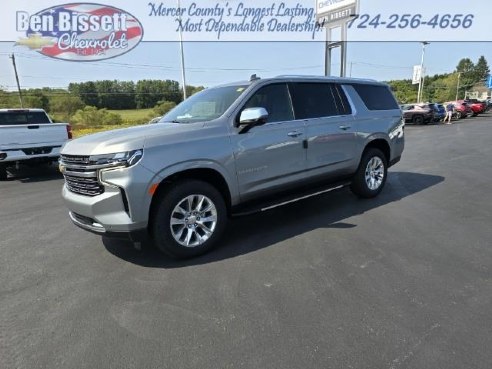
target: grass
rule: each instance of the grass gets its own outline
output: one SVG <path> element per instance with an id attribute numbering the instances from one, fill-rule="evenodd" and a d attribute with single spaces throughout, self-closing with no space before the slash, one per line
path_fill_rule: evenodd
<path id="1" fill-rule="evenodd" d="M 73 125 L 73 134 L 75 138 L 99 132 L 116 129 L 129 127 L 145 123 L 155 116 L 153 109 L 137 109 L 133 110 L 107 110 L 113 113 L 118 114 L 122 117 L 123 123 L 119 125 L 105 125 L 90 127 L 77 127 L 77 125 Z"/>
<path id="2" fill-rule="evenodd" d="M 122 117 L 124 124 L 134 124 L 143 123 L 148 121 L 152 118 L 156 116 L 152 109 L 136 109 L 132 110 L 108 110 L 108 112 L 118 114 Z"/>
<path id="3" fill-rule="evenodd" d="M 139 124 L 122 124 L 120 125 L 108 125 L 104 126 L 86 127 L 82 127 L 72 126 L 73 137 L 76 138 L 95 133 L 111 130 L 125 128 L 138 125 Z"/>

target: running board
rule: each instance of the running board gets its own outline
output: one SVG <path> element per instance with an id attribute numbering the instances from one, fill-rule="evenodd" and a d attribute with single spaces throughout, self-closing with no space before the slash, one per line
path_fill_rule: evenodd
<path id="1" fill-rule="evenodd" d="M 279 197 L 274 200 L 270 198 L 262 202 L 256 202 L 243 206 L 238 207 L 237 209 L 233 209 L 232 214 L 233 217 L 238 217 L 245 216 L 260 212 L 265 212 L 280 207 L 301 201 L 307 199 L 345 188 L 351 184 L 351 182 L 341 182 L 333 184 L 329 187 L 320 187 L 320 186 L 310 189 L 310 191 L 300 191 Z"/>

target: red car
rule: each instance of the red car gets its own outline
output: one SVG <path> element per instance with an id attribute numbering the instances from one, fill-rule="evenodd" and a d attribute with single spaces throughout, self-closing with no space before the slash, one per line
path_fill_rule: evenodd
<path id="1" fill-rule="evenodd" d="M 454 116 L 456 119 L 460 119 L 468 117 L 469 115 L 473 115 L 473 111 L 469 105 L 462 100 L 458 101 L 454 101 L 445 103 L 442 105 L 446 106 L 449 104 L 453 104 L 455 109 Z"/>
<path id="2" fill-rule="evenodd" d="M 464 100 L 471 108 L 473 112 L 473 116 L 477 116 L 479 114 L 484 113 L 487 107 L 487 105 L 483 102 L 481 102 L 476 99 L 467 99 L 469 100 Z"/>

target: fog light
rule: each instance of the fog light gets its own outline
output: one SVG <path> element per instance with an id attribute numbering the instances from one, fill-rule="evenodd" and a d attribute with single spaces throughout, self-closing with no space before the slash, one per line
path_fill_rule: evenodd
<path id="1" fill-rule="evenodd" d="M 7 158 L 7 154 L 5 153 L 0 153 L 0 160 L 5 160 Z"/>

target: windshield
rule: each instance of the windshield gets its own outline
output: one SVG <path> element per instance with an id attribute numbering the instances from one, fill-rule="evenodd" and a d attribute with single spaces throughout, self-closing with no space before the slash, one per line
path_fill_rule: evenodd
<path id="1" fill-rule="evenodd" d="M 5 111 L 0 113 L 0 125 L 14 125 L 37 124 L 47 124 L 51 123 L 47 115 L 43 112 L 18 111 Z"/>
<path id="2" fill-rule="evenodd" d="M 194 95 L 180 104 L 163 117 L 160 121 L 162 123 L 166 122 L 181 123 L 190 123 L 208 121 L 215 119 L 223 115 L 226 111 L 246 89 L 248 85 L 236 85 L 232 86 L 221 87 L 204 90 Z"/>

